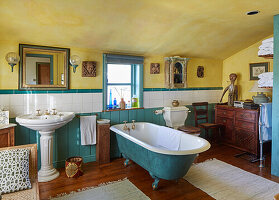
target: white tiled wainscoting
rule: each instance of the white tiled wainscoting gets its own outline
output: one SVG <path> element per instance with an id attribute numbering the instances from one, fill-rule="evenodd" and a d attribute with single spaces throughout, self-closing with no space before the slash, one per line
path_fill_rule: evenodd
<path id="1" fill-rule="evenodd" d="M 0 108 L 6 109 L 10 111 L 10 117 L 15 117 L 19 115 L 26 114 L 35 113 L 36 110 L 39 109 L 43 112 L 48 109 L 53 109 L 54 107 L 58 111 L 68 111 L 77 113 L 81 113 L 102 112 L 102 93 L 54 93 L 52 94 L 0 94 Z"/>
<path id="2" fill-rule="evenodd" d="M 0 109 L 4 108 L 10 111 L 10 117 L 15 117 L 19 115 L 26 114 L 35 113 L 36 110 L 39 109 L 43 112 L 48 109 L 53 109 L 54 107 L 58 111 L 69 111 L 77 113 L 82 113 L 101 112 L 103 107 L 102 103 L 102 93 L 50 93 L 46 94 L 0 94 Z M 179 100 L 180 105 L 189 105 L 196 102 L 206 101 L 210 103 L 215 103 L 219 101 L 223 90 L 188 90 L 186 91 L 150 91 L 144 92 L 144 108 L 153 108 L 167 106 L 171 106 L 171 102 L 175 99 Z"/>
<path id="3" fill-rule="evenodd" d="M 144 92 L 143 103 L 144 104 L 144 108 L 151 108 L 158 107 L 171 106 L 172 101 L 175 99 L 179 101 L 180 105 L 190 105 L 194 102 L 204 102 L 215 103 L 219 102 L 220 99 L 222 94 L 222 90 L 187 90 L 185 91 L 156 91 Z"/>

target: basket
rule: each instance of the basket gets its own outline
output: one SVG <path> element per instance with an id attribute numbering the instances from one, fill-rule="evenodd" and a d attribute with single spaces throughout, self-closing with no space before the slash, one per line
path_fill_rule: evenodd
<path id="1" fill-rule="evenodd" d="M 82 167 L 83 159 L 82 157 L 71 157 L 67 159 L 65 163 L 65 171 L 68 178 L 76 178 L 82 175 L 83 175 Z"/>

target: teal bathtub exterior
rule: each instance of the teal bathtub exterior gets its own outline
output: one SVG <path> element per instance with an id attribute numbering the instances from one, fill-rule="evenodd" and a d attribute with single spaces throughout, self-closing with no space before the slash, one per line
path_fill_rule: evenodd
<path id="1" fill-rule="evenodd" d="M 174 180 L 180 179 L 185 176 L 194 160 L 198 154 L 180 155 L 171 155 L 154 152 L 143 147 L 133 142 L 118 134 L 116 134 L 116 137 L 119 149 L 123 157 L 127 159 L 126 162 L 130 159 L 132 160 L 149 172 L 151 176 L 155 179 L 154 183 L 152 185 L 153 189 L 157 189 L 158 185 L 159 179 Z"/>

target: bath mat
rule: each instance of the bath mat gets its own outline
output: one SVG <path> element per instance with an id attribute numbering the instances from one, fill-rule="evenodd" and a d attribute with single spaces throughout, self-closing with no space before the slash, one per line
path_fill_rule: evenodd
<path id="1" fill-rule="evenodd" d="M 202 163 L 194 164 L 190 169 L 184 178 L 191 184 L 207 193 L 209 195 L 217 200 L 272 200 L 275 194 L 279 193 L 279 184 L 264 178 L 248 172 L 216 159 L 212 159 L 214 160 L 209 160 Z"/>
<path id="2" fill-rule="evenodd" d="M 96 187 L 82 189 L 76 192 L 75 191 L 70 193 L 71 194 L 61 194 L 54 198 L 50 198 L 50 199 L 55 200 L 132 200 L 151 200 L 133 184 L 127 179 L 123 179 L 125 180 L 121 180 L 102 184 Z"/>

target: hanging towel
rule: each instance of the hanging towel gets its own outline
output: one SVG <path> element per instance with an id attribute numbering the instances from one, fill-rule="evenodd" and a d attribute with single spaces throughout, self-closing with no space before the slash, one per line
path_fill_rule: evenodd
<path id="1" fill-rule="evenodd" d="M 81 140 L 81 145 L 92 145 L 96 144 L 96 115 L 91 115 L 93 116 L 80 116 L 80 122 Z"/>
<path id="2" fill-rule="evenodd" d="M 263 142 L 264 141 L 267 141 L 272 139 L 272 103 L 262 103 L 261 105 L 260 116 L 259 121 L 260 119 L 260 130 L 261 132 L 260 137 L 262 137 Z M 260 139 L 261 141 L 261 138 L 259 138 Z"/>
<path id="3" fill-rule="evenodd" d="M 162 126 L 160 126 L 158 130 L 158 138 L 157 142 L 158 146 L 160 146 L 169 149 L 167 150 L 171 150 L 175 151 L 179 150 L 181 137 L 181 133 L 178 131 L 171 128 L 166 127 Z"/>

